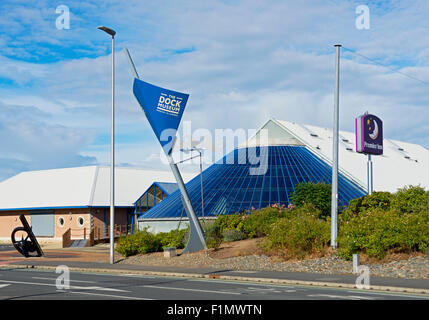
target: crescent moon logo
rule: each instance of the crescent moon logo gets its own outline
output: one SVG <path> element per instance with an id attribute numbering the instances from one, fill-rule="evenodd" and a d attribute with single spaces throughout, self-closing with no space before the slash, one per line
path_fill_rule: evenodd
<path id="1" fill-rule="evenodd" d="M 378 126 L 376 121 L 374 120 L 373 119 L 374 124 L 374 128 L 373 132 L 369 134 L 369 137 L 374 140 L 376 140 L 378 136 L 379 132 Z"/>

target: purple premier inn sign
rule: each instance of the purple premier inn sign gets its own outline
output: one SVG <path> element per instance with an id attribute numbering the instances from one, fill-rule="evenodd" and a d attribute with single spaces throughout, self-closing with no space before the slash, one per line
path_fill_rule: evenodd
<path id="1" fill-rule="evenodd" d="M 383 154 L 383 141 L 382 122 L 377 116 L 369 114 L 365 114 L 356 118 L 356 151 L 360 153 L 379 155 Z"/>

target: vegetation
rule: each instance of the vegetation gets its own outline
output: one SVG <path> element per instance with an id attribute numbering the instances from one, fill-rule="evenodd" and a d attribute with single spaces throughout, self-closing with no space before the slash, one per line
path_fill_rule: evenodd
<path id="1" fill-rule="evenodd" d="M 382 260 L 390 249 L 399 252 L 424 251 L 429 244 L 429 210 L 424 211 L 419 214 L 400 214 L 396 211 L 391 209 L 385 210 L 378 208 L 362 212 L 351 217 L 341 217 L 339 223 L 339 234 L 338 241 L 340 255 L 347 259 L 351 259 L 352 254 L 361 252 L 371 256 Z"/>
<path id="2" fill-rule="evenodd" d="M 225 242 L 229 242 L 241 240 L 245 239 L 246 237 L 245 232 L 233 229 L 231 230 L 226 230 L 222 233 L 223 241 Z"/>
<path id="3" fill-rule="evenodd" d="M 242 213 L 235 213 L 237 214 L 229 215 L 219 215 L 216 220 L 215 224 L 217 225 L 219 229 L 219 233 L 222 234 L 227 230 L 232 230 L 243 231 L 244 225 L 244 219 L 245 215 Z"/>
<path id="4" fill-rule="evenodd" d="M 398 190 L 395 194 L 387 192 L 378 192 L 350 201 L 349 205 L 339 216 L 339 234 L 338 238 L 339 254 L 346 259 L 351 259 L 353 253 L 364 253 L 371 257 L 383 259 L 389 251 L 403 252 L 424 251 L 429 245 L 429 192 L 420 187 L 409 186 Z M 290 257 L 303 257 L 308 254 L 320 253 L 329 245 L 330 237 L 330 187 L 322 184 L 301 183 L 296 186 L 292 199 L 297 207 L 291 206 L 287 207 L 276 205 L 253 211 L 247 215 L 239 214 L 221 217 L 218 221 L 220 230 L 243 230 L 247 238 L 268 236 L 264 247 L 268 250 L 282 250 Z M 227 238 L 229 242 L 232 237 Z"/>
<path id="5" fill-rule="evenodd" d="M 338 242 L 340 255 L 347 259 L 351 259 L 352 254 L 361 252 L 378 259 L 383 259 L 390 250 L 401 252 L 424 251 L 429 245 L 429 193 L 420 187 L 409 186 L 398 190 L 395 194 L 384 192 L 375 192 L 371 195 L 350 201 L 348 209 L 339 217 L 339 231 Z"/>
<path id="6" fill-rule="evenodd" d="M 331 185 L 320 183 L 303 182 L 297 184 L 294 191 L 291 196 L 291 202 L 297 207 L 301 207 L 306 204 L 313 204 L 321 212 L 318 218 L 325 219 L 331 214 Z"/>
<path id="7" fill-rule="evenodd" d="M 243 228 L 245 233 L 248 238 L 252 238 L 266 236 L 270 229 L 271 225 L 275 222 L 280 218 L 285 216 L 286 212 L 285 213 L 284 207 L 279 207 L 278 205 L 274 205 L 254 211 L 248 215 L 243 217 L 244 224 Z"/>
<path id="8" fill-rule="evenodd" d="M 217 219 L 216 221 L 212 221 L 206 224 L 205 237 L 206 243 L 208 248 L 212 248 L 216 249 L 219 247 L 223 240 L 222 233 L 221 235 L 219 223 L 217 223 Z"/>
<path id="9" fill-rule="evenodd" d="M 140 254 L 144 254 L 154 252 L 162 251 L 166 247 L 171 247 L 184 248 L 183 239 L 187 230 L 188 229 L 183 229 L 178 231 L 174 230 L 167 233 L 162 232 L 155 235 L 145 229 L 146 230 L 139 231 L 133 234 L 121 237 L 118 241 L 116 248 L 116 251 L 126 257 L 133 255 Z"/>
<path id="10" fill-rule="evenodd" d="M 351 214 L 356 214 L 367 211 L 371 209 L 377 209 L 377 208 L 385 210 L 390 208 L 392 200 L 394 199 L 394 195 L 388 192 L 373 192 L 372 195 L 368 195 L 363 197 L 351 200 L 347 208 L 343 214 L 347 216 Z"/>
<path id="11" fill-rule="evenodd" d="M 425 191 L 422 187 L 418 186 L 417 187 L 410 186 L 399 189 L 394 198 L 392 202 L 392 206 L 398 213 L 403 214 L 405 213 L 416 214 L 429 210 L 429 191 Z"/>
<path id="12" fill-rule="evenodd" d="M 161 244 L 161 248 L 170 247 L 175 247 L 178 249 L 184 248 L 184 244 L 186 243 L 184 240 L 186 234 L 188 230 L 189 229 L 182 229 L 178 231 L 176 230 L 172 230 L 169 232 L 161 232 L 157 234 L 156 235 L 156 236 Z"/>
<path id="13" fill-rule="evenodd" d="M 142 254 L 159 251 L 161 247 L 161 243 L 160 239 L 151 233 L 146 230 L 142 230 L 135 233 L 131 235 L 124 236 L 119 239 L 116 247 L 116 251 L 120 253 L 125 257 L 137 254 Z"/>
<path id="14" fill-rule="evenodd" d="M 216 249 L 224 242 L 261 237 L 266 237 L 264 249 L 280 251 L 288 257 L 302 258 L 310 254 L 322 254 L 329 244 L 330 238 L 330 187 L 321 183 L 299 183 L 292 196 L 293 205 L 286 206 L 275 204 L 259 210 L 252 210 L 249 214 L 239 213 L 219 217 L 214 221 L 206 222 L 205 236 L 208 247 Z M 364 253 L 371 257 L 383 259 L 389 251 L 402 252 L 425 251 L 429 244 L 429 192 L 418 186 L 409 186 L 398 190 L 396 193 L 378 192 L 350 201 L 349 205 L 339 216 L 338 253 L 346 259 L 351 259 L 353 253 Z M 167 246 L 183 247 L 186 230 L 174 231 L 154 235 L 146 230 L 119 239 L 117 251 L 125 256 L 160 251 Z"/>
<path id="15" fill-rule="evenodd" d="M 287 257 L 302 258 L 309 254 L 322 252 L 328 245 L 330 238 L 330 222 L 319 218 L 320 210 L 307 206 L 295 210 L 294 214 L 280 219 L 271 225 L 266 246 L 267 249 L 283 249 Z"/>

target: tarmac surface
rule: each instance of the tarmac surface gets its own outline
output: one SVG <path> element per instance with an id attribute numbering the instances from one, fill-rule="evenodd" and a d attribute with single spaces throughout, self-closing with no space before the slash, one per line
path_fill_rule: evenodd
<path id="1" fill-rule="evenodd" d="M 0 299 L 117 299 L 121 300 L 146 299 L 154 299 L 171 300 L 175 299 L 196 300 L 225 299 L 244 300 L 260 299 L 267 300 L 308 300 L 329 299 L 354 300 L 429 299 L 429 280 L 371 277 L 369 290 L 360 290 L 356 288 L 357 275 L 323 274 L 296 272 L 250 271 L 240 271 L 204 268 L 189 268 L 169 266 L 148 266 L 121 264 L 109 264 L 108 247 L 52 249 L 44 249 L 45 257 L 24 258 L 11 246 L 12 250 L 0 246 Z M 60 276 L 54 272 L 59 265 L 66 265 L 70 272 L 71 288 L 66 290 L 56 289 L 56 279 Z"/>
<path id="2" fill-rule="evenodd" d="M 14 250 L 14 247 L 11 245 L 0 245 L 0 251 L 7 251 Z"/>
<path id="3" fill-rule="evenodd" d="M 77 300 L 154 300 L 293 300 L 429 300 L 429 296 L 399 293 L 370 292 L 362 290 L 340 289 L 291 285 L 273 285 L 248 282 L 228 281 L 208 279 L 191 279 L 172 277 L 161 277 L 141 275 L 125 274 L 90 273 L 70 272 L 70 283 L 64 281 L 64 272 L 46 271 L 26 269 L 0 269 L 0 299 L 5 300 Z"/>

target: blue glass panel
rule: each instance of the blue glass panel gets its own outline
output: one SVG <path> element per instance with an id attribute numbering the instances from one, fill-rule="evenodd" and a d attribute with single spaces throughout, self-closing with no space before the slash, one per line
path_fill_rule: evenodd
<path id="1" fill-rule="evenodd" d="M 331 183 L 332 175 L 331 167 L 304 146 L 273 146 L 269 147 L 253 147 L 246 150 L 235 150 L 219 161 L 203 171 L 204 211 L 204 216 L 214 216 L 220 214 L 232 214 L 239 211 L 263 207 L 277 203 L 288 205 L 290 196 L 298 182 L 318 182 Z M 176 190 L 165 199 L 149 210 L 141 215 L 142 218 L 167 218 L 184 216 L 180 192 Z M 366 195 L 364 190 L 339 173 L 339 205 L 345 205 L 352 199 Z M 198 217 L 202 215 L 201 200 L 201 187 L 200 176 L 198 175 L 186 184 L 187 189 Z M 256 168 L 263 168 L 264 159 L 267 165 L 267 171 L 251 172 Z M 230 162 L 234 158 L 234 163 Z"/>

